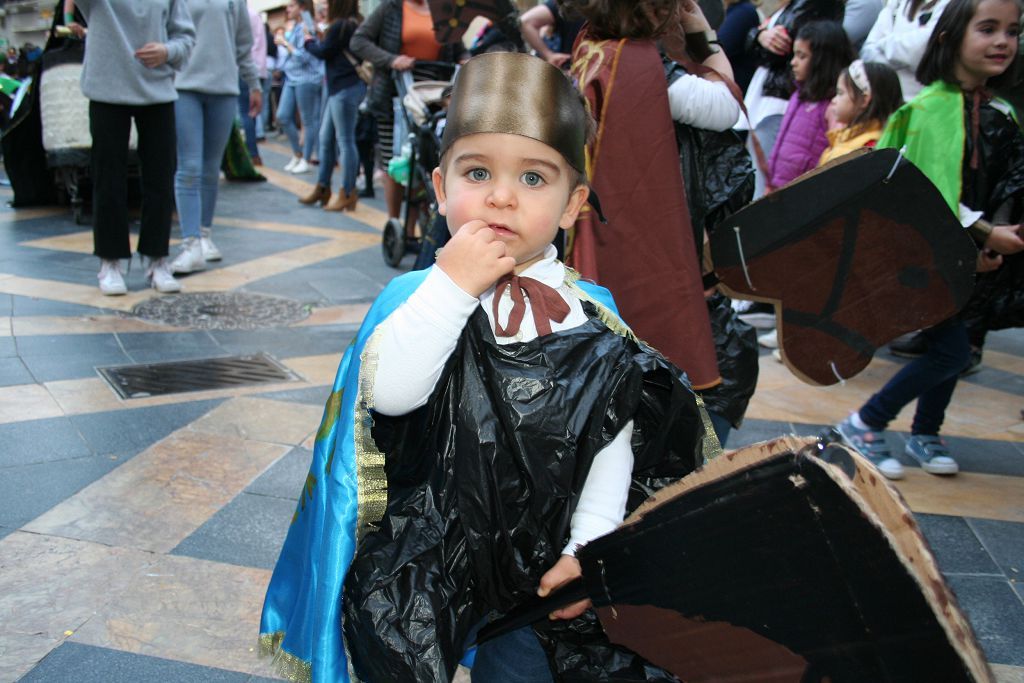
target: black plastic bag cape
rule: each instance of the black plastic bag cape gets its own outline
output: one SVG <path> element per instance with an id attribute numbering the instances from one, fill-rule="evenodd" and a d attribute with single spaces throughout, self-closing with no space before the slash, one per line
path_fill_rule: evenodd
<path id="1" fill-rule="evenodd" d="M 678 369 L 633 336 L 614 314 L 575 285 L 590 320 L 585 325 L 530 341 L 499 347 L 481 308 L 471 317 L 428 405 L 401 418 L 374 415 L 372 438 L 384 456 L 389 498 L 383 519 L 363 536 L 346 579 L 343 598 L 345 640 L 354 672 L 362 680 L 378 682 L 449 681 L 464 653 L 471 629 L 491 614 L 501 614 L 535 593 L 542 575 L 556 562 L 568 538 L 570 520 L 594 456 L 632 419 L 634 423 L 632 442 L 635 458 L 629 510 L 640 504 L 649 494 L 700 466 L 718 448 L 702 407 Z M 675 680 L 628 650 L 608 643 L 592 614 L 569 623 L 538 625 L 538 631 L 558 680 Z M 363 358 L 364 367 L 375 363 L 372 339 Z"/>

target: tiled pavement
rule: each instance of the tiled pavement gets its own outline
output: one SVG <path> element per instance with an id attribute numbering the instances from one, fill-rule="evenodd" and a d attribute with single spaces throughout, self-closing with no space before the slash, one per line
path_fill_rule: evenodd
<path id="1" fill-rule="evenodd" d="M 252 330 L 202 330 L 143 321 L 131 314 L 133 306 L 156 295 L 144 287 L 138 262 L 128 276 L 130 295 L 111 299 L 97 293 L 90 234 L 59 209 L 0 210 L 0 681 L 264 681 L 274 677 L 254 651 L 261 598 L 311 457 L 310 448 L 337 361 L 372 298 L 395 273 L 380 257 L 380 203 L 362 204 L 357 214 L 334 215 L 296 205 L 295 194 L 308 190 L 313 177 L 293 178 L 270 167 L 266 184 L 222 184 L 215 235 L 227 258 L 206 272 L 184 278 L 186 292 L 254 292 L 308 304 L 310 316 L 293 325 Z M 954 479 L 938 479 L 913 468 L 899 487 L 914 511 L 1001 681 L 1024 683 L 1024 427 L 1024 331 L 993 334 L 982 371 L 959 386 L 948 420 L 947 433 L 965 471 Z M 883 354 L 863 374 L 841 387 L 822 389 L 801 384 L 767 355 L 762 358 L 762 378 L 745 425 L 728 444 L 733 447 L 790 432 L 813 434 L 854 407 L 892 373 L 897 361 Z M 269 352 L 302 380 L 267 386 L 121 400 L 95 372 L 98 366 Z M 283 148 L 271 142 L 261 151 L 268 163 L 284 164 Z M 894 424 L 894 444 L 901 446 L 907 423 Z"/>

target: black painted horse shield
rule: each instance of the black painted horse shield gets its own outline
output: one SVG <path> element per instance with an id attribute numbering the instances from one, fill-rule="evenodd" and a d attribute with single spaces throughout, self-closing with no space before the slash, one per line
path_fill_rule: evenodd
<path id="1" fill-rule="evenodd" d="M 966 304 L 973 288 L 977 249 L 935 187 L 922 172 L 892 149 L 850 154 L 742 209 L 715 227 L 710 238 L 714 271 L 731 297 L 771 302 L 776 305 L 780 346 L 785 364 L 800 378 L 813 384 L 830 385 L 857 374 L 867 366 L 876 349 L 904 333 L 932 326 L 956 314 Z"/>

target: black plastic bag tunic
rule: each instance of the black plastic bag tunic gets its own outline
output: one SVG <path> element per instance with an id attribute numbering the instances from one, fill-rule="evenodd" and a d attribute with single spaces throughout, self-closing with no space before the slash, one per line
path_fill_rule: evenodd
<path id="1" fill-rule="evenodd" d="M 588 323 L 528 342 L 498 346 L 482 309 L 471 316 L 427 406 L 399 418 L 374 415 L 373 439 L 385 457 L 389 501 L 383 521 L 363 537 L 344 585 L 345 638 L 357 676 L 376 683 L 449 680 L 463 655 L 470 630 L 488 614 L 504 612 L 535 593 L 542 575 L 555 564 L 568 540 L 570 520 L 594 457 L 633 418 L 634 477 L 628 506 L 631 510 L 654 490 L 692 471 L 705 459 L 705 414 L 679 371 L 653 350 L 613 331 L 598 319 L 596 309 L 585 301 Z M 580 661 L 593 661 L 595 651 L 616 658 L 637 656 L 614 651 L 599 632 L 571 643 L 560 637 L 544 640 L 554 665 L 586 652 Z"/>

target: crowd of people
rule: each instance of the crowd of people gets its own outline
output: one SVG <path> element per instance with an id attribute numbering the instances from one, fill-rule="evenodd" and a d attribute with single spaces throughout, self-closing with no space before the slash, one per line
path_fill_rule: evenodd
<path id="1" fill-rule="evenodd" d="M 394 75 L 411 82 L 438 77 L 437 65 L 462 63 L 473 53 L 517 48 L 494 24 L 485 28 L 472 43 L 439 44 L 426 0 L 384 0 L 364 20 L 356 0 L 288 1 L 285 22 L 274 31 L 244 3 L 170 0 L 160 22 L 120 10 L 120 0 L 65 0 L 65 22 L 81 37 L 87 32 L 74 13 L 76 5 L 104 50 L 87 50 L 81 87 L 91 103 L 95 253 L 101 260 L 99 287 L 107 295 L 127 292 L 120 263 L 129 256 L 125 182 L 126 126 L 136 121 L 142 165 L 143 211 L 139 251 L 148 261 L 149 282 L 162 293 L 181 290 L 175 275 L 197 272 L 222 256 L 212 237 L 220 160 L 236 117 L 242 120 L 250 154 L 261 164 L 257 141 L 275 126 L 286 136 L 293 155 L 283 169 L 297 175 L 317 171 L 316 185 L 300 203 L 333 211 L 354 210 L 360 196 L 372 195 L 374 176 L 382 183 L 388 217 L 399 218 L 403 188 L 391 173 L 373 173 L 401 153 L 407 133 Z M 980 246 L 979 271 L 994 271 L 1023 247 L 1018 225 L 1019 129 L 1011 108 L 991 93 L 1017 89 L 1017 18 L 1010 0 L 864 0 L 783 0 L 767 15 L 748 0 L 729 2 L 717 35 L 695 2 L 662 0 L 652 12 L 676 13 L 682 38 L 660 25 L 643 36 L 631 27 L 628 37 L 656 40 L 670 77 L 665 85 L 669 115 L 680 130 L 727 133 L 745 141 L 753 169 L 755 200 L 856 149 L 908 144 L 904 154 L 933 180 Z M 917 359 L 875 398 L 836 429 L 893 478 L 903 475 L 881 432 L 903 405 L 916 397 L 930 417 L 917 421 L 908 453 L 934 472 L 952 474 L 957 465 L 937 434 L 957 375 L 979 359 L 985 331 L 995 324 L 982 311 L 969 331 L 958 319 L 919 334 L 906 352 Z M 521 15 L 522 41 L 548 64 L 568 72 L 585 91 L 588 66 L 578 53 L 593 35 L 612 36 L 613 0 L 544 1 Z M 710 394 L 711 417 L 723 442 L 743 414 L 725 421 L 714 407 L 715 371 L 698 372 L 686 333 L 661 323 L 649 330 L 639 329 Z M 609 285 L 619 276 L 591 250 L 594 212 L 584 211 L 570 244 L 558 244 L 566 260 L 586 276 Z M 652 197 L 660 205 L 685 198 L 679 220 L 691 222 L 697 251 L 708 226 L 699 171 L 684 169 L 685 194 Z M 760 345 L 778 347 L 772 304 L 738 301 L 732 304 L 740 320 L 761 328 Z M 943 121 L 942 139 L 957 147 L 941 159 L 916 143 L 924 122 Z M 171 212 L 177 207 L 183 246 L 173 259 L 169 254 Z M 951 108 L 963 99 L 962 126 L 930 113 Z M 608 150 L 627 137 L 617 130 L 601 144 Z M 729 400 L 745 407 L 752 385 Z M 624 296 L 626 317 L 641 316 Z M 592 187 L 603 182 L 595 167 L 590 168 Z M 935 336 L 947 327 L 956 342 Z M 342 178 L 335 191 L 332 179 L 336 165 Z M 645 144 L 643 139 L 625 151 L 627 157 Z M 176 167 L 170 189 L 164 176 Z M 361 168 L 365 186 L 356 187 Z M 624 280 L 621 289 L 639 286 Z"/>

